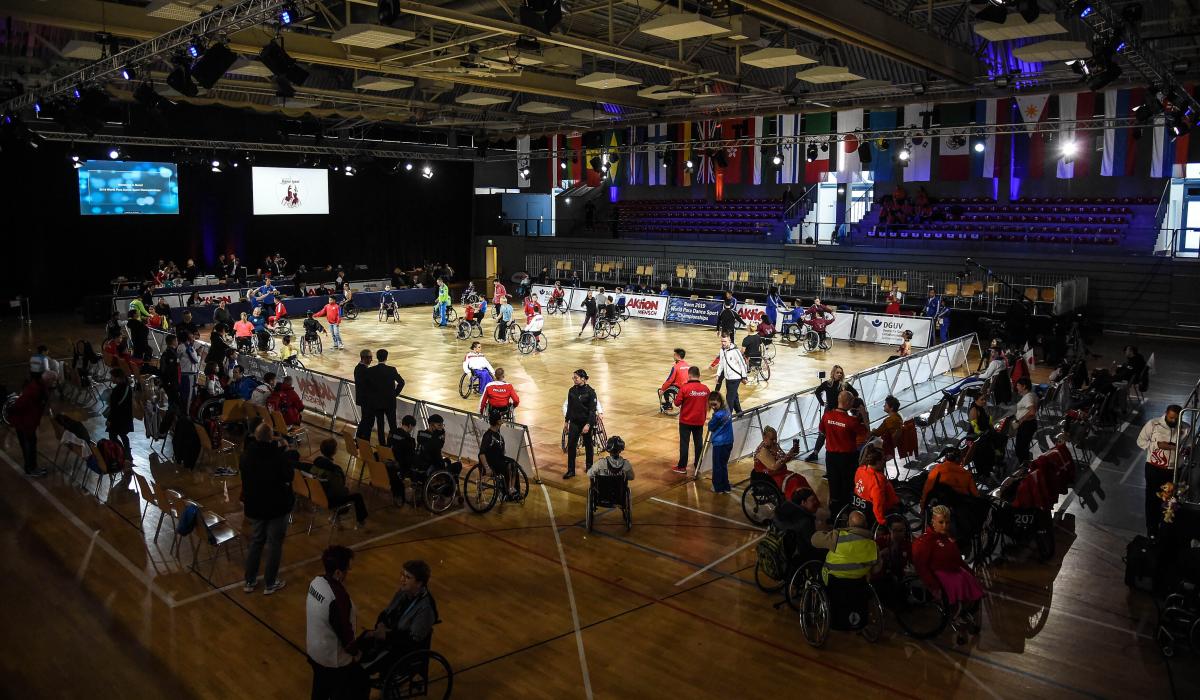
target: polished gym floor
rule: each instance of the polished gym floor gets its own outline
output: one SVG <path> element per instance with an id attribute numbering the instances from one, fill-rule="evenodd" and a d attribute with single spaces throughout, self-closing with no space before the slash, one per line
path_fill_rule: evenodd
<path id="1" fill-rule="evenodd" d="M 505 504 L 483 516 L 455 509 L 440 516 L 397 506 L 365 487 L 371 515 L 365 528 L 332 530 L 321 515 L 308 535 L 309 514 L 299 509 L 284 546 L 285 589 L 273 596 L 242 593 L 239 549 L 215 554 L 202 545 L 198 572 L 191 572 L 192 540 L 173 556 L 169 519 L 155 536 L 159 510 L 143 501 L 129 477 L 81 490 L 59 472 L 39 481 L 23 477 L 12 431 L 0 428 L 0 554 L 10 565 L 0 584 L 6 629 L 0 649 L 7 675 L 2 696 L 57 699 L 87 689 L 90 697 L 305 698 L 311 677 L 304 655 L 304 593 L 329 540 L 352 546 L 357 554 L 348 583 L 361 626 L 369 626 L 396 589 L 401 562 L 418 557 L 429 561 L 441 618 L 432 643 L 455 667 L 454 694 L 459 697 L 753 697 L 802 692 L 877 697 L 1193 697 L 1200 688 L 1200 665 L 1188 651 L 1167 664 L 1154 643 L 1155 609 L 1149 595 L 1129 592 L 1122 583 L 1124 544 L 1142 528 L 1141 456 L 1132 442 L 1143 420 L 1187 394 L 1200 372 L 1192 344 L 1161 342 L 1153 347 L 1158 368 L 1148 399 L 1115 434 L 1101 435 L 1074 491 L 1055 508 L 1059 551 L 1047 565 L 1018 548 L 983 573 L 987 596 L 982 635 L 961 647 L 949 635 L 923 643 L 906 638 L 892 622 L 879 644 L 836 631 L 820 651 L 805 644 L 795 614 L 753 585 L 754 543 L 761 533 L 742 516 L 738 497 L 712 495 L 708 480 L 691 481 L 670 472 L 677 447 L 675 417 L 658 415 L 654 394 L 670 363 L 671 347 L 685 346 L 693 363 L 706 368 L 718 346 L 712 330 L 632 320 L 617 340 L 575 339 L 579 316 L 547 319 L 548 351 L 521 357 L 513 346 L 493 347 L 489 320 L 484 344 L 493 365 L 505 367 L 522 398 L 517 420 L 530 425 L 543 485 L 534 484 L 524 505 Z M 561 404 L 575 368 L 586 367 L 604 405 L 607 432 L 624 436 L 637 471 L 633 530 L 627 533 L 617 511 L 600 515 L 594 534 L 584 529 L 584 480 L 562 482 Z M 370 313 L 343 327 L 348 350 L 308 363 L 314 369 L 348 375 L 360 348 L 387 347 L 408 384 L 404 393 L 460 408 L 472 406 L 456 394 L 465 343 L 430 325 L 428 308 L 404 309 L 400 325 L 379 324 Z M 891 348 L 841 343 L 828 353 L 805 357 L 782 347 L 771 382 L 742 391 L 746 408 L 812 385 L 818 371 L 840 362 L 850 374 L 885 360 Z M 149 463 L 150 444 L 141 435 L 133 442 L 137 472 L 199 501 L 239 530 L 243 525 L 236 484 Z M 33 345 L 45 342 L 61 358 L 77 336 L 99 340 L 100 328 L 44 317 L 28 328 L 6 318 L 2 325 L 4 378 L 15 387 Z M 46 421 L 39 442 L 44 466 L 67 461 Z M 82 419 L 99 436 L 103 420 L 77 407 L 55 406 Z M 1107 363 L 1126 339 L 1110 337 L 1093 348 Z M 745 460 L 732 469 L 735 482 L 747 478 Z M 800 465 L 816 484 L 821 466 Z"/>

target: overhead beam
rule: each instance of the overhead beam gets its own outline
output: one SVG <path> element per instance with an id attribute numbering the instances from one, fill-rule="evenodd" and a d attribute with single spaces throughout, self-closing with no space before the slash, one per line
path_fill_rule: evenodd
<path id="1" fill-rule="evenodd" d="M 858 1 L 836 0 L 806 0 L 802 3 L 791 0 L 734 0 L 747 9 L 806 31 L 811 30 L 920 68 L 962 84 L 972 84 L 979 73 L 979 64 L 971 54 L 929 34 L 915 33 L 912 27 L 883 12 Z"/>

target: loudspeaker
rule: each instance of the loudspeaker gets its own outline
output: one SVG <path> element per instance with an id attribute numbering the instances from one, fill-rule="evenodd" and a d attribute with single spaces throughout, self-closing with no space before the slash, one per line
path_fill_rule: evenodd
<path id="1" fill-rule="evenodd" d="M 858 151 L 861 165 L 869 165 L 872 161 L 872 149 L 869 140 L 860 140 Z"/>
<path id="2" fill-rule="evenodd" d="M 193 65 L 191 69 L 191 76 L 199 85 L 207 89 L 211 89 L 236 61 L 237 55 L 222 43 L 215 43 L 207 49 Z"/>
<path id="3" fill-rule="evenodd" d="M 299 66 L 284 50 L 277 42 L 273 41 L 263 47 L 258 58 L 274 75 L 284 77 L 293 84 L 301 85 L 307 80 L 308 72 Z"/>
<path id="4" fill-rule="evenodd" d="M 169 86 L 184 96 L 193 97 L 198 96 L 198 88 L 191 78 L 186 67 L 181 65 L 177 65 L 168 76 L 166 81 Z"/>
<path id="5" fill-rule="evenodd" d="M 522 25 L 547 34 L 562 21 L 562 13 L 561 0 L 527 0 L 527 3 L 520 8 L 519 20 Z"/>

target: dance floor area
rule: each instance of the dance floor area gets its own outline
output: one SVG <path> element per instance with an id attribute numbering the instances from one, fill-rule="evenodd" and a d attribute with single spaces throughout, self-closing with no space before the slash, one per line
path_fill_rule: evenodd
<path id="1" fill-rule="evenodd" d="M 1054 509 L 1058 551 L 1046 564 L 1018 546 L 981 571 L 986 596 L 981 636 L 958 646 L 950 633 L 925 642 L 906 637 L 889 617 L 883 638 L 874 644 L 853 633 L 834 632 L 822 650 L 806 644 L 795 612 L 754 585 L 755 545 L 763 533 L 744 518 L 739 502 L 751 466 L 744 460 L 732 465 L 733 496 L 712 494 L 708 479 L 690 480 L 669 471 L 677 456 L 677 418 L 659 414 L 654 391 L 667 375 L 673 347 L 684 347 L 711 388 L 718 340 L 713 330 L 632 319 L 616 339 L 576 338 L 581 315 L 547 317 L 548 350 L 528 356 L 494 342 L 490 317 L 482 341 L 492 365 L 505 368 L 522 401 L 515 418 L 530 428 L 541 479 L 522 504 L 504 503 L 483 516 L 456 507 L 441 515 L 399 506 L 363 485 L 370 514 L 364 529 L 333 529 L 326 519 L 298 509 L 284 543 L 283 576 L 289 585 L 274 596 L 242 593 L 240 548 L 216 552 L 201 543 L 195 572 L 191 567 L 196 538 L 186 538 L 175 554 L 169 520 L 157 531 L 160 511 L 141 497 L 131 473 L 80 488 L 57 469 L 43 481 L 22 476 L 15 435 L 0 428 L 0 555 L 11 564 L 0 584 L 8 630 L 0 647 L 7 673 L 3 697 L 56 698 L 87 688 L 90 697 L 307 698 L 311 674 L 305 658 L 305 592 L 329 541 L 351 546 L 356 554 L 347 583 L 361 628 L 371 626 L 398 586 L 401 563 L 418 558 L 429 561 L 440 618 L 431 645 L 454 666 L 453 695 L 465 698 L 579 698 L 759 697 L 802 692 L 842 697 L 1193 697 L 1200 689 L 1200 673 L 1190 653 L 1167 665 L 1153 640 L 1156 613 L 1150 596 L 1131 592 L 1122 584 L 1124 544 L 1141 528 L 1141 455 L 1132 442 L 1142 422 L 1187 393 L 1200 366 L 1183 345 L 1157 347 L 1160 371 L 1144 404 L 1082 464 L 1077 489 Z M 465 410 L 479 405 L 457 395 L 466 342 L 431 324 L 429 307 L 403 308 L 399 325 L 379 323 L 369 311 L 342 327 L 347 349 L 304 360 L 308 368 L 349 378 L 360 349 L 387 348 L 411 396 Z M 632 530 L 626 530 L 619 512 L 602 511 L 591 534 L 585 526 L 586 480 L 562 481 L 562 403 L 575 368 L 586 368 L 604 407 L 607 433 L 624 437 L 635 472 Z M 780 345 L 770 382 L 742 389 L 745 409 L 812 386 L 836 362 L 850 375 L 883 362 L 894 350 L 884 345 L 837 343 L 829 352 L 806 355 Z M 135 473 L 196 500 L 245 534 L 237 483 L 150 462 L 151 447 L 143 433 L 133 434 Z M 19 378 L 27 347 L 45 342 L 61 358 L 78 336 L 98 341 L 100 329 L 65 319 L 39 319 L 32 329 L 4 326 L 2 359 L 10 387 Z M 46 420 L 39 443 L 44 465 L 66 461 Z M 100 434 L 104 419 L 75 405 L 55 404 Z M 825 494 L 820 463 L 796 466 Z M 1122 341 L 1116 338 L 1094 348 L 1106 362 L 1117 357 Z M 306 451 L 324 435 L 315 423 Z"/>

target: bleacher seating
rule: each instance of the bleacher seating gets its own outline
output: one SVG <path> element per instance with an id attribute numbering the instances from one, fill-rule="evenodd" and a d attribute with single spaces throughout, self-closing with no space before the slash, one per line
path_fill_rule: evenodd
<path id="1" fill-rule="evenodd" d="M 906 240 L 1012 242 L 1081 245 L 1121 245 L 1127 243 L 1131 230 L 1148 231 L 1153 228 L 1153 216 L 1158 203 L 1157 199 L 1141 197 L 1111 198 L 1022 198 L 1006 205 L 987 198 L 942 198 L 936 202 L 933 220 L 904 224 L 880 225 L 877 205 L 856 227 L 860 239 L 893 239 Z"/>
<path id="2" fill-rule="evenodd" d="M 768 238 L 779 229 L 784 208 L 781 199 L 743 199 L 715 202 L 687 199 L 683 200 L 635 200 L 622 202 L 616 207 L 618 223 L 618 236 L 633 238 L 657 238 L 703 240 L 743 240 L 747 238 Z"/>

